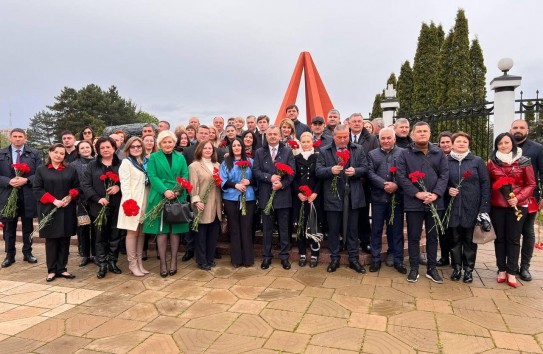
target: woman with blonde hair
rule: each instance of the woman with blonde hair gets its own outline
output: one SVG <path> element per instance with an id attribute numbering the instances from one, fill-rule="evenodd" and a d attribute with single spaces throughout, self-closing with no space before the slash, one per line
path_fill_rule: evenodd
<path id="1" fill-rule="evenodd" d="M 209 139 L 212 143 L 215 148 L 217 148 L 219 145 L 220 144 L 219 135 L 217 128 L 212 125 L 208 127 L 210 131 L 209 135 Z"/>
<path id="2" fill-rule="evenodd" d="M 289 118 L 284 118 L 281 122 L 279 126 L 281 135 L 281 142 L 286 146 L 292 149 L 295 156 L 302 151 L 300 141 L 296 138 L 296 134 L 295 127 L 293 121 Z"/>
<path id="3" fill-rule="evenodd" d="M 138 137 L 131 137 L 125 144 L 123 151 L 125 157 L 122 161 L 119 170 L 122 196 L 118 219 L 117 228 L 127 230 L 126 243 L 127 257 L 130 271 L 136 276 L 143 276 L 149 273 L 143 266 L 142 257 L 145 237 L 142 233 L 142 228 L 140 222 L 141 216 L 145 214 L 145 209 L 149 191 L 149 182 L 147 176 L 147 159 L 144 155 L 143 150 L 144 145 L 142 139 Z M 139 211 L 127 211 L 128 206 L 127 201 L 134 200 L 139 208 Z"/>

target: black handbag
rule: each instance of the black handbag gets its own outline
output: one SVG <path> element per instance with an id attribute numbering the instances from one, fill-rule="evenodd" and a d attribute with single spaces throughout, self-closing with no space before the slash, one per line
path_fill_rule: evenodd
<path id="1" fill-rule="evenodd" d="M 163 223 L 172 224 L 187 223 L 191 222 L 194 216 L 190 203 L 186 202 L 173 201 L 175 202 L 166 203 L 163 210 L 162 221 Z"/>

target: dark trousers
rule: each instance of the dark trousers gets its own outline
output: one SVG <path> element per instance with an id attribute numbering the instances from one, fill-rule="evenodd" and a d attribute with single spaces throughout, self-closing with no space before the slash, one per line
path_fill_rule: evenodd
<path id="1" fill-rule="evenodd" d="M 206 224 L 199 224 L 194 243 L 195 247 L 195 255 L 197 264 L 202 265 L 212 264 L 214 261 L 214 257 L 219 234 L 220 224 L 217 216 L 212 223 Z M 174 256 L 172 253 L 172 257 Z"/>
<path id="2" fill-rule="evenodd" d="M 319 255 L 320 246 L 318 243 L 311 239 L 306 238 L 306 234 L 307 224 L 309 217 L 310 209 L 310 205 L 307 201 L 303 203 L 304 210 L 303 229 L 304 231 L 302 235 L 297 235 L 297 243 L 298 251 L 300 256 L 306 256 L 307 250 L 307 246 L 309 243 L 311 250 L 311 257 L 318 257 Z M 318 216 L 317 217 L 318 220 L 322 220 Z M 300 211 L 301 209 L 301 203 L 300 205 Z M 299 219 L 299 213 L 298 216 Z"/>
<path id="3" fill-rule="evenodd" d="M 359 260 L 359 249 L 358 226 L 359 209 L 349 209 L 347 231 L 347 235 L 343 235 L 345 240 L 348 253 L 349 262 Z M 331 260 L 339 260 L 340 256 L 340 246 L 339 237 L 341 226 L 342 226 L 343 212 L 329 211 L 326 212 L 329 230 L 328 235 L 328 244 L 331 255 Z"/>
<path id="4" fill-rule="evenodd" d="M 197 236 L 198 233 L 192 230 L 192 221 L 189 225 L 189 230 L 185 235 L 185 242 L 186 240 L 185 251 L 187 253 L 194 254 L 195 252 L 195 240 Z"/>
<path id="5" fill-rule="evenodd" d="M 227 217 L 231 248 L 230 247 L 231 263 L 235 265 L 245 265 L 249 266 L 254 264 L 254 254 L 252 234 L 254 212 L 256 205 L 256 201 L 246 201 L 246 216 L 241 215 L 240 202 L 236 201 L 223 200 L 225 213 Z"/>
<path id="6" fill-rule="evenodd" d="M 533 254 L 535 243 L 535 235 L 534 226 L 537 213 L 531 213 L 526 216 L 523 226 L 522 231 L 521 263 L 520 264 L 521 268 L 529 268 L 531 259 Z"/>
<path id="7" fill-rule="evenodd" d="M 448 228 L 452 238 L 450 243 L 452 246 L 450 253 L 451 253 L 452 266 L 456 269 L 461 269 L 472 272 L 474 270 L 477 250 L 477 244 L 473 243 L 473 235 L 474 227 L 466 228 L 460 226 Z"/>
<path id="8" fill-rule="evenodd" d="M 395 207 L 393 225 L 388 224 L 392 210 L 392 203 L 373 203 L 372 208 L 372 228 L 371 249 L 373 261 L 377 262 L 381 260 L 382 242 L 382 237 L 384 225 L 386 224 L 386 230 L 388 246 L 388 254 L 394 254 L 394 264 L 402 264 L 404 256 L 404 238 L 403 231 L 404 225 L 403 210 L 403 206 L 401 203 L 397 203 Z"/>
<path id="9" fill-rule="evenodd" d="M 96 240 L 94 227 L 91 223 L 91 225 L 78 226 L 77 231 L 78 241 L 81 247 L 81 252 L 83 256 L 87 258 L 96 254 Z"/>
<path id="10" fill-rule="evenodd" d="M 273 209 L 268 216 L 262 212 L 263 230 L 263 259 L 265 260 L 273 258 L 272 251 L 272 238 L 274 227 L 275 219 L 277 219 L 278 229 L 279 235 L 280 251 L 279 255 L 281 260 L 287 260 L 289 256 L 290 244 L 290 240 L 289 227 L 291 208 L 285 208 L 281 209 Z"/>
<path id="11" fill-rule="evenodd" d="M 426 235 L 427 269 L 430 269 L 436 267 L 437 250 L 438 238 L 434 220 L 430 211 L 407 211 L 406 214 L 408 238 L 408 248 L 410 268 L 418 270 L 419 266 L 420 252 L 420 242 L 423 224 L 424 223 Z"/>
<path id="12" fill-rule="evenodd" d="M 453 246 L 453 240 L 452 242 L 453 237 L 451 228 L 447 228 L 444 233 L 440 233 L 439 236 L 439 244 L 441 251 L 441 258 L 448 259 L 450 255 L 451 249 Z M 443 212 L 439 215 L 443 216 Z"/>
<path id="13" fill-rule="evenodd" d="M 119 230 L 116 226 L 118 213 L 112 211 L 107 218 L 105 225 L 102 225 L 101 229 L 95 226 L 96 247 L 96 256 L 98 264 L 103 264 L 107 262 L 116 262 L 118 258 L 119 252 L 120 239 Z M 93 226 L 94 224 L 94 218 L 93 220 Z"/>
<path id="14" fill-rule="evenodd" d="M 33 231 L 33 218 L 29 218 L 25 217 L 24 205 L 20 205 L 18 209 L 19 211 L 19 215 L 13 219 L 3 221 L 4 225 L 5 252 L 10 255 L 14 257 L 16 253 L 15 242 L 16 244 L 16 235 L 17 223 L 19 216 L 21 219 L 23 235 L 23 244 L 22 253 L 25 255 L 32 253 L 32 244 L 30 239 L 30 235 Z M 22 203 L 21 198 L 19 198 L 19 203 Z"/>
<path id="15" fill-rule="evenodd" d="M 518 263 L 520 248 L 520 238 L 523 226 L 527 213 L 527 208 L 523 207 L 517 207 L 521 211 L 523 216 L 518 222 L 515 215 L 515 209 L 510 207 L 493 207 L 490 214 L 496 235 L 496 240 L 494 241 L 497 266 L 500 273 L 505 271 L 509 274 L 514 275 L 518 274 Z"/>
<path id="16" fill-rule="evenodd" d="M 67 271 L 66 264 L 67 266 L 69 251 L 70 241 L 70 237 L 63 237 L 59 238 L 46 238 L 45 242 L 46 264 L 47 262 L 48 273 L 53 274 L 59 274 Z"/>
<path id="17" fill-rule="evenodd" d="M 366 206 L 359 209 L 358 224 L 358 235 L 361 245 L 364 246 L 369 245 L 371 241 L 371 233 L 372 235 L 371 228 L 370 219 L 369 215 L 370 207 L 369 202 Z M 372 215 L 372 223 L 373 221 L 373 213 Z"/>

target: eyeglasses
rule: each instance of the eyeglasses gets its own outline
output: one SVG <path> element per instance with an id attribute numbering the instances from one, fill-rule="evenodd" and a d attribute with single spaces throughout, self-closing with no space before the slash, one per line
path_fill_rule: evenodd
<path id="1" fill-rule="evenodd" d="M 92 132 L 90 131 L 84 131 L 83 133 L 84 135 L 91 134 L 92 136 Z"/>
<path id="2" fill-rule="evenodd" d="M 131 144 L 130 149 L 142 149 L 142 145 L 132 145 Z"/>

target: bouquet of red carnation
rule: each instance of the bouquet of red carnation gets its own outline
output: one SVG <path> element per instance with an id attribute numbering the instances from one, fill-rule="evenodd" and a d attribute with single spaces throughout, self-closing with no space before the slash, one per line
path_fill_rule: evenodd
<path id="1" fill-rule="evenodd" d="M 350 152 L 348 149 L 344 149 L 346 150 L 340 152 L 340 151 L 336 152 L 336 156 L 338 157 L 338 165 L 342 166 L 344 167 L 348 162 L 350 158 Z M 339 192 L 338 188 L 339 174 L 338 175 L 334 175 L 331 185 L 331 190 L 334 195 L 335 193 L 337 197 L 340 198 Z"/>
<path id="2" fill-rule="evenodd" d="M 106 190 L 114 185 L 120 181 L 119 175 L 109 171 L 99 176 L 100 180 L 104 182 L 104 185 Z M 97 230 L 101 230 L 107 221 L 107 213 L 108 207 L 107 205 L 103 205 L 97 217 L 94 222 L 95 226 L 96 226 Z M 105 199 L 109 202 L 110 196 L 106 191 Z"/>
<path id="3" fill-rule="evenodd" d="M 1 215 L 6 218 L 11 219 L 16 218 L 17 214 L 18 193 L 19 187 L 13 187 L 11 191 L 6 204 L 2 210 Z M 15 163 L 10 166 L 14 168 L 16 177 L 20 177 L 25 174 L 30 172 L 29 166 L 25 163 Z"/>
<path id="4" fill-rule="evenodd" d="M 297 141 L 293 140 L 288 140 L 287 142 L 291 149 L 295 150 L 299 148 L 299 143 L 298 145 Z"/>
<path id="5" fill-rule="evenodd" d="M 316 141 L 313 144 L 313 148 L 317 148 L 321 146 L 322 144 L 322 140 L 320 139 Z"/>
<path id="6" fill-rule="evenodd" d="M 140 210 L 140 208 L 137 203 L 134 199 L 129 199 L 122 203 L 123 210 L 126 216 L 137 216 Z"/>
<path id="7" fill-rule="evenodd" d="M 428 192 L 423 179 L 425 177 L 425 173 L 418 171 L 414 171 L 408 175 L 409 178 L 413 183 L 417 183 L 423 192 Z M 429 206 L 431 213 L 435 223 L 434 227 L 436 227 L 438 234 L 444 233 L 444 228 L 435 205 L 432 201 L 428 206 Z M 430 232 L 433 228 L 428 231 Z"/>
<path id="8" fill-rule="evenodd" d="M 219 169 L 216 167 L 214 167 L 213 172 L 212 179 L 208 185 L 203 197 L 201 199 L 202 203 L 206 204 L 210 193 L 212 188 L 216 187 L 220 188 L 221 186 L 222 180 L 220 177 L 219 173 Z M 203 210 L 198 210 L 198 212 L 196 216 L 193 221 L 192 228 L 193 231 L 198 231 L 199 223 L 201 218 L 203 214 Z"/>
<path id="9" fill-rule="evenodd" d="M 38 225 L 33 231 L 30 235 L 30 240 L 31 240 L 36 236 L 38 236 L 40 231 L 46 226 L 50 223 L 54 215 L 57 211 L 59 207 L 55 207 L 47 214 L 43 216 L 43 217 L 38 224 Z M 69 199 L 70 201 L 74 200 L 78 197 L 79 193 L 78 189 L 73 188 L 69 190 L 68 195 L 63 198 L 62 201 L 65 201 Z M 50 196 L 51 198 L 51 203 L 56 199 L 52 196 Z"/>
<path id="10" fill-rule="evenodd" d="M 250 161 L 244 160 L 240 161 L 238 161 L 234 164 L 237 165 L 241 170 L 241 179 L 245 179 L 246 177 L 246 173 L 247 169 L 251 166 Z M 241 207 L 242 215 L 245 216 L 247 212 L 246 211 L 246 193 L 244 190 L 241 195 Z"/>
<path id="11" fill-rule="evenodd" d="M 513 185 L 516 180 L 512 177 L 508 177 L 504 176 L 499 178 L 498 180 L 493 183 L 492 188 L 496 190 L 499 190 L 506 200 L 511 199 L 515 197 L 513 190 Z M 519 222 L 522 217 L 522 213 L 515 205 L 515 214 Z"/>
<path id="12" fill-rule="evenodd" d="M 140 220 L 140 223 L 144 223 L 146 221 L 153 223 L 158 217 L 162 215 L 163 210 L 164 206 L 169 200 L 165 197 L 152 208 L 145 213 Z M 193 188 L 189 181 L 180 177 L 176 178 L 177 183 L 172 190 L 175 194 L 176 193 L 182 190 L 180 189 L 185 189 L 189 194 Z"/>
<path id="13" fill-rule="evenodd" d="M 302 202 L 302 203 L 298 220 L 297 225 L 297 237 L 300 238 L 303 236 L 305 228 L 304 225 L 304 202 Z M 299 190 L 305 197 L 309 198 L 313 193 L 309 186 L 305 185 L 299 186 Z"/>
<path id="14" fill-rule="evenodd" d="M 228 141 L 224 140 L 220 143 L 219 147 L 223 148 L 227 146 L 227 142 Z"/>
<path id="15" fill-rule="evenodd" d="M 389 219 L 389 224 L 392 225 L 394 220 L 396 203 L 396 192 L 392 193 L 391 208 L 391 215 Z M 393 183 L 396 183 L 396 177 L 397 167 L 395 166 L 391 166 L 389 170 L 391 177 Z"/>
<path id="16" fill-rule="evenodd" d="M 276 174 L 280 176 L 288 175 L 290 176 L 294 174 L 294 170 L 288 165 L 283 163 L 277 162 L 275 163 L 276 169 Z M 269 215 L 273 207 L 273 202 L 276 192 L 276 190 L 272 190 L 272 192 L 264 210 L 265 215 Z"/>
<path id="17" fill-rule="evenodd" d="M 442 223 L 445 229 L 446 228 L 447 228 L 449 224 L 452 210 L 452 206 L 454 202 L 455 198 L 456 197 L 451 197 L 450 201 L 447 207 Z M 467 171 L 463 173 L 459 182 L 456 187 L 459 191 L 463 182 L 463 181 L 471 177 L 473 174 L 471 170 L 467 170 Z"/>

